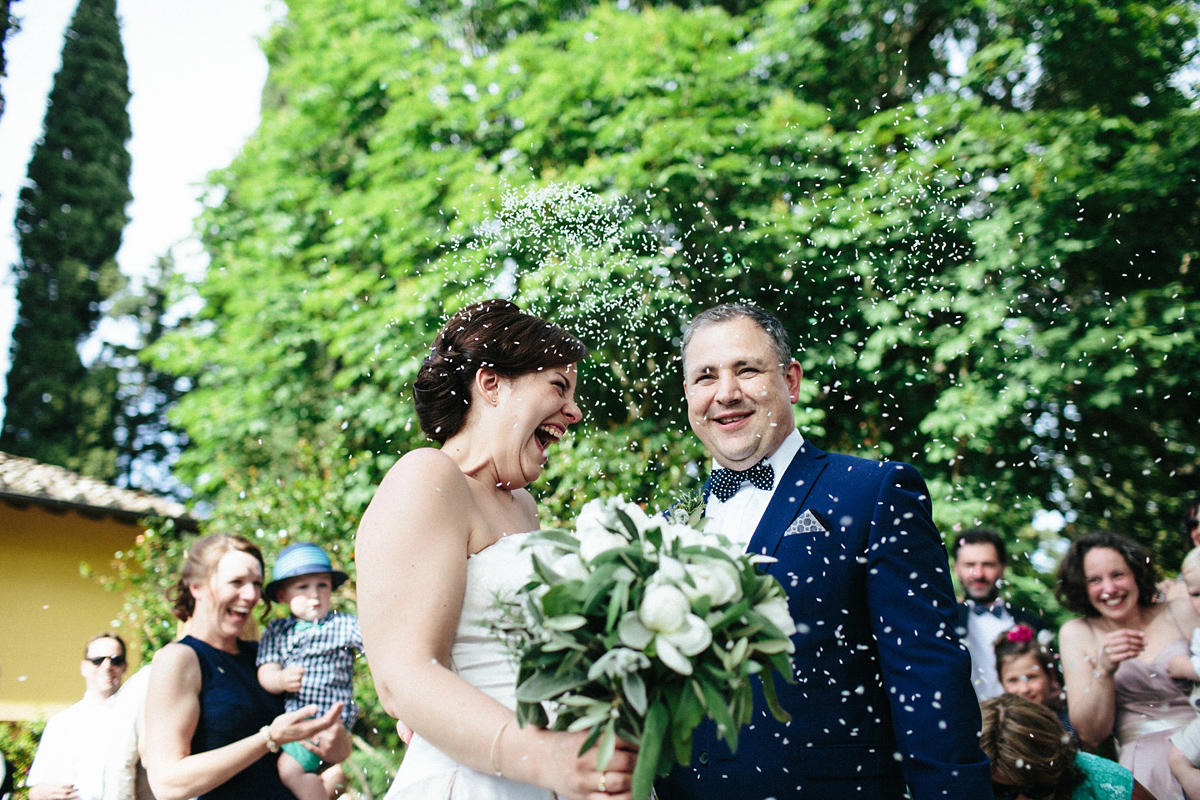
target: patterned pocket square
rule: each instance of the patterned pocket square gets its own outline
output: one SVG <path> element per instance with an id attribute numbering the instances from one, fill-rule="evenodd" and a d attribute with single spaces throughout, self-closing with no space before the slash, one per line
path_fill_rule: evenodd
<path id="1" fill-rule="evenodd" d="M 799 534 L 829 533 L 827 529 L 813 513 L 810 509 L 806 509 L 803 513 L 799 515 L 785 531 L 784 536 Z"/>

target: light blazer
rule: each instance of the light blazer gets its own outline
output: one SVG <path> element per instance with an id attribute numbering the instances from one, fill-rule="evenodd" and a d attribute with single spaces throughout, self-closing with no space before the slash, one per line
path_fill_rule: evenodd
<path id="1" fill-rule="evenodd" d="M 770 797 L 793 798 L 900 800 L 908 784 L 915 800 L 992 797 L 988 762 L 978 744 L 981 717 L 970 679 L 970 662 L 955 630 L 956 605 L 944 546 L 933 522 L 926 484 L 913 466 L 826 453 L 806 441 L 783 476 L 746 550 L 779 559 L 766 568 L 784 587 L 796 625 L 795 684 L 775 678 L 781 704 L 793 715 L 790 724 L 779 723 L 771 716 L 756 684 L 754 722 L 741 731 L 736 755 L 717 739 L 710 722 L 697 731 L 691 766 L 676 769 L 657 786 L 660 800 L 757 800 Z M 812 529 L 807 510 L 825 531 Z"/>

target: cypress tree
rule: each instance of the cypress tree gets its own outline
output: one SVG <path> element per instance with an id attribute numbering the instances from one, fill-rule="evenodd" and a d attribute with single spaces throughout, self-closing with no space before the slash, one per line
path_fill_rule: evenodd
<path id="1" fill-rule="evenodd" d="M 11 0 L 0 0 L 0 78 L 6 77 L 6 60 L 4 50 L 4 44 L 9 33 L 17 30 L 17 20 L 10 15 Z M 4 94 L 0 91 L 0 116 L 3 115 L 5 105 Z"/>
<path id="2" fill-rule="evenodd" d="M 61 66 L 52 85 L 42 136 L 33 150 L 25 187 L 19 192 L 16 221 L 21 258 L 15 268 L 18 306 L 0 449 L 68 467 L 109 481 L 115 476 L 114 421 L 117 404 L 115 370 L 105 365 L 90 371 L 82 362 L 78 347 L 95 328 L 102 314 L 102 303 L 122 284 L 115 258 L 128 217 L 130 157 L 125 145 L 130 136 L 128 74 L 116 13 L 116 0 L 80 0 L 65 36 Z"/>

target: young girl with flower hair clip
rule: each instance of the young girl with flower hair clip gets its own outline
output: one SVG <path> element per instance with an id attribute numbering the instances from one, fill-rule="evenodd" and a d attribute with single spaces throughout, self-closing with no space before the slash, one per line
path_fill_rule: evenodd
<path id="1" fill-rule="evenodd" d="M 1025 624 L 1018 624 L 995 639 L 994 648 L 998 677 L 1006 693 L 1014 694 L 1047 707 L 1055 713 L 1069 734 L 1075 734 L 1069 721 L 1065 695 L 1055 655 L 1038 641 L 1035 631 Z"/>

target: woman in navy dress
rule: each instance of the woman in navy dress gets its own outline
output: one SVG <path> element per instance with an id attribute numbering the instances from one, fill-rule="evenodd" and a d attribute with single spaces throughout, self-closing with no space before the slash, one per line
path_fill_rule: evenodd
<path id="1" fill-rule="evenodd" d="M 257 681 L 255 662 L 257 643 L 239 638 L 262 594 L 263 562 L 260 550 L 243 538 L 217 534 L 200 539 L 190 548 L 172 597 L 175 616 L 186 623 L 186 636 L 160 650 L 155 656 L 147 694 L 144 757 L 152 789 L 159 800 L 198 798 L 202 800 L 295 800 L 278 778 L 276 761 L 279 744 L 307 739 L 322 760 L 336 762 L 349 755 L 350 740 L 339 720 L 341 702 L 317 718 L 315 705 L 284 714 L 280 698 L 265 691 Z"/>

